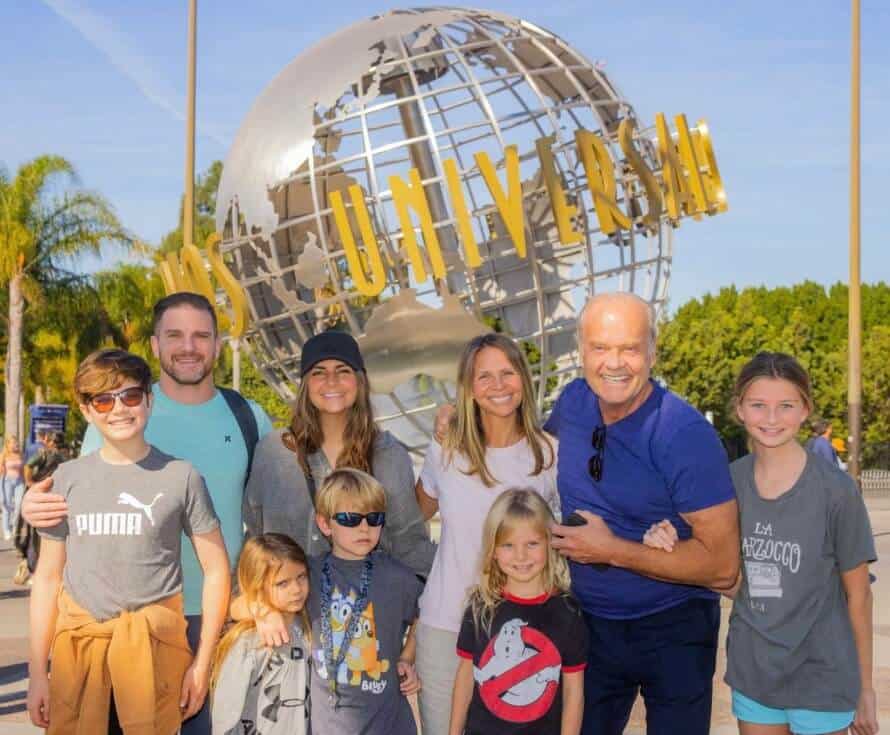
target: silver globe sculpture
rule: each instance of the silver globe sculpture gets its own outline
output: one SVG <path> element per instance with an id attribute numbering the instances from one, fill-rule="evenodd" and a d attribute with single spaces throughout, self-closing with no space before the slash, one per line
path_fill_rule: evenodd
<path id="1" fill-rule="evenodd" d="M 299 383 L 301 348 L 309 337 L 328 328 L 346 329 L 358 339 L 367 363 L 377 421 L 419 454 L 429 441 L 437 404 L 453 398 L 457 363 L 463 345 L 474 335 L 497 328 L 523 343 L 534 370 L 539 411 L 545 412 L 560 388 L 577 374 L 576 314 L 589 294 L 619 290 L 636 292 L 659 309 L 666 299 L 671 261 L 671 228 L 663 218 L 650 228 L 634 227 L 607 235 L 601 231 L 574 136 L 581 127 L 599 135 L 617 162 L 623 159 L 616 140 L 620 121 L 635 118 L 633 110 L 601 68 L 555 35 L 528 22 L 494 12 L 466 9 L 435 8 L 394 11 L 354 24 L 299 54 L 262 92 L 244 121 L 226 160 L 217 198 L 217 230 L 223 234 L 222 250 L 246 293 L 252 322 L 242 341 L 265 378 L 287 401 L 294 397 Z M 358 293 L 331 206 L 331 194 L 338 191 L 347 204 L 349 186 L 359 185 L 385 268 L 386 287 L 372 298 Z M 389 181 L 393 174 L 407 180 L 410 168 L 419 173 L 440 248 L 446 276 L 421 280 L 408 253 Z M 527 253 L 520 257 L 473 155 L 484 150 L 501 172 L 508 144 L 518 147 Z M 576 205 L 575 229 L 583 233 L 580 243 L 561 243 L 536 152 L 536 141 L 547 137 L 567 197 Z M 482 262 L 471 268 L 446 180 L 445 160 L 454 160 Z M 659 166 L 651 139 L 638 134 L 635 145 L 650 168 Z M 633 210 L 631 173 L 619 173 L 618 201 Z M 347 213 L 360 249 L 364 253 L 354 206 Z M 426 272 L 433 266 L 426 250 L 421 251 Z"/>

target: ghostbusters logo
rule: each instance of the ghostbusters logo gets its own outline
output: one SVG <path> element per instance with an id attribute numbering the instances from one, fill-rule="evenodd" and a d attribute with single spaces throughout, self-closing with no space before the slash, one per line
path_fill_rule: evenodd
<path id="1" fill-rule="evenodd" d="M 487 708 L 498 718 L 515 723 L 527 723 L 541 718 L 550 708 L 554 700 L 559 684 L 561 670 L 561 656 L 550 639 L 517 617 L 504 623 L 497 635 L 488 644 L 479 660 L 479 667 L 474 666 L 474 678 L 479 687 L 480 695 Z"/>

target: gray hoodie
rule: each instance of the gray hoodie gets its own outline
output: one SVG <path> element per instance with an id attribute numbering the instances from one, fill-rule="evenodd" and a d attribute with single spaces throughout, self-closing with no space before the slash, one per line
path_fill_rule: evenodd
<path id="1" fill-rule="evenodd" d="M 286 534 L 298 542 L 309 557 L 329 552 L 330 544 L 315 524 L 315 515 L 305 477 L 297 458 L 282 442 L 283 430 L 270 432 L 258 442 L 244 497 L 243 513 L 247 538 L 266 532 L 276 532 Z M 378 435 L 373 454 L 373 474 L 387 492 L 386 520 L 379 547 L 423 577 L 429 574 L 436 547 L 430 540 L 415 497 L 413 466 L 407 450 L 389 432 L 383 431 Z M 323 452 L 319 450 L 308 458 L 317 489 L 332 470 Z"/>

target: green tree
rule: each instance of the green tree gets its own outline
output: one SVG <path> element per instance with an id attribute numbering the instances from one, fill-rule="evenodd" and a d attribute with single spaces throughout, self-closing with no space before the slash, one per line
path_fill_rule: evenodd
<path id="1" fill-rule="evenodd" d="M 806 282 L 789 287 L 736 289 L 730 286 L 686 303 L 661 324 L 656 374 L 699 409 L 712 412 L 715 426 L 734 454 L 744 449 L 744 431 L 736 424 L 729 402 L 735 378 L 741 366 L 760 350 L 783 351 L 795 355 L 811 375 L 817 413 L 832 422 L 837 437 L 847 436 L 847 287 L 839 283 L 827 289 L 816 283 Z M 864 351 L 863 356 L 864 433 L 863 462 L 866 467 L 887 455 L 890 438 L 890 407 L 887 402 L 890 379 L 886 358 L 890 320 L 890 286 L 881 283 L 862 286 Z"/>
<path id="2" fill-rule="evenodd" d="M 13 178 L 4 170 L 0 170 L 0 275 L 8 288 L 8 313 L 5 384 L 5 431 L 8 436 L 18 436 L 17 410 L 22 392 L 22 350 L 26 305 L 41 305 L 49 293 L 82 279 L 65 268 L 76 257 L 86 252 L 99 253 L 104 244 L 113 242 L 128 247 L 133 245 L 133 238 L 123 227 L 104 198 L 80 187 L 72 164 L 60 156 L 41 156 L 22 165 Z"/>

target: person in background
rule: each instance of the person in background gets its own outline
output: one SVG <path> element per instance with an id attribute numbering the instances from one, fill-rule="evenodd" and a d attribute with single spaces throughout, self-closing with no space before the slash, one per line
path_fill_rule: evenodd
<path id="1" fill-rule="evenodd" d="M 824 419 L 817 419 L 812 422 L 812 427 L 814 436 L 809 439 L 806 444 L 806 449 L 815 454 L 822 457 L 831 463 L 840 466 L 840 460 L 831 440 L 833 428 L 831 423 Z"/>
<path id="2" fill-rule="evenodd" d="M 0 455 L 0 491 L 2 491 L 1 501 L 3 534 L 4 540 L 10 540 L 15 530 L 20 508 L 21 498 L 24 492 L 24 460 L 16 437 L 7 437 L 4 443 L 3 451 Z"/>

